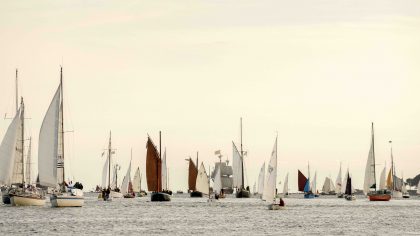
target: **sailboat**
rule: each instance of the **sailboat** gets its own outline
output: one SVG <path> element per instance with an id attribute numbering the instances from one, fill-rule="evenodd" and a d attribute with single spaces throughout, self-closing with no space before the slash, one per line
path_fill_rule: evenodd
<path id="1" fill-rule="evenodd" d="M 150 191 L 152 191 L 151 197 L 151 201 L 171 201 L 170 195 L 162 191 L 162 160 L 160 155 L 161 151 L 161 132 L 159 132 L 159 152 L 150 137 L 148 135 L 147 146 L 146 144 L 147 149 L 146 160 L 146 174 L 148 189 Z"/>
<path id="2" fill-rule="evenodd" d="M 209 178 L 206 172 L 206 170 L 203 163 L 201 163 L 196 179 L 196 191 L 202 192 L 201 193 L 209 196 L 210 199 L 210 193 Z"/>
<path id="3" fill-rule="evenodd" d="M 228 158 L 227 160 L 223 162 L 222 159 L 223 155 L 222 155 L 220 150 L 216 150 L 218 151 L 215 151 L 215 155 L 219 158 L 219 161 L 215 163 L 215 166 L 211 175 L 211 177 L 214 181 L 217 168 L 218 169 L 220 169 L 221 180 L 222 184 L 223 193 L 226 194 L 232 194 L 233 192 L 233 170 L 232 166 L 229 166 L 229 162 Z"/>
<path id="4" fill-rule="evenodd" d="M 315 196 L 311 190 L 310 180 L 309 178 L 310 174 L 309 167 L 309 162 L 308 165 L 308 179 L 299 169 L 298 172 L 298 190 L 304 192 L 304 198 L 311 199 L 309 198 L 314 198 Z"/>
<path id="5" fill-rule="evenodd" d="M 140 171 L 139 167 L 138 167 L 135 173 L 133 180 L 133 189 L 134 193 L 136 193 L 138 197 L 143 197 L 148 194 L 143 190 L 141 189 L 142 173 L 141 175 Z"/>
<path id="6" fill-rule="evenodd" d="M 374 130 L 373 123 L 372 121 L 371 132 L 371 144 L 367 161 L 365 171 L 364 188 L 364 192 L 368 197 L 370 201 L 389 201 L 391 198 L 391 192 L 385 189 L 383 189 L 377 190 L 376 183 L 376 165 L 375 161 L 374 138 Z M 374 189 L 374 191 L 371 190 Z"/>
<path id="7" fill-rule="evenodd" d="M 276 189 L 277 177 L 277 136 L 275 142 L 275 143 L 272 151 L 270 160 L 268 164 L 267 175 L 267 181 L 265 185 L 263 195 L 262 194 L 262 199 L 268 202 L 272 202 L 268 205 L 268 210 L 278 210 L 284 208 L 284 203 L 282 199 L 280 197 L 280 203 L 276 203 L 277 187 Z"/>
<path id="8" fill-rule="evenodd" d="M 351 201 L 356 200 L 356 198 L 353 193 L 353 189 L 351 175 L 350 177 L 349 171 L 347 171 L 346 186 L 345 195 L 345 199 Z"/>
<path id="9" fill-rule="evenodd" d="M 391 170 L 390 170 L 392 181 L 391 191 L 392 193 L 392 198 L 402 198 L 402 194 L 403 196 L 401 189 L 402 185 L 398 184 L 397 186 L 397 180 L 399 180 L 395 173 L 395 167 L 393 155 L 392 146 L 392 141 L 388 141 L 391 145 Z M 398 182 L 399 183 L 401 181 L 398 181 Z"/>
<path id="10" fill-rule="evenodd" d="M 24 119 L 25 121 L 24 112 L 25 108 L 23 98 L 21 98 L 21 103 L 20 108 L 17 113 L 15 118 L 18 118 L 16 133 L 16 137 L 15 146 L 13 146 L 15 155 L 9 157 L 13 157 L 15 158 L 10 160 L 14 168 L 13 169 L 11 177 L 11 185 L 15 184 L 16 187 L 12 187 L 8 192 L 10 202 L 12 206 L 43 206 L 45 203 L 45 198 L 42 193 L 38 192 L 39 191 L 31 186 L 27 187 L 26 188 L 24 166 L 25 168 L 24 153 L 25 142 L 24 131 Z"/>
<path id="11" fill-rule="evenodd" d="M 289 192 L 288 179 L 289 173 L 286 174 L 288 175 L 286 175 L 283 187 L 283 197 L 285 197 L 289 195 L 289 194 L 288 190 Z"/>
<path id="12" fill-rule="evenodd" d="M 135 197 L 135 193 L 133 189 L 133 185 L 131 179 L 131 160 L 126 174 L 121 185 L 120 191 L 124 198 L 133 198 Z M 132 150 L 131 152 L 131 158 L 132 156 Z"/>
<path id="13" fill-rule="evenodd" d="M 387 188 L 386 177 L 386 164 L 385 162 L 384 168 L 381 173 L 380 178 L 379 185 L 379 189 L 385 189 Z"/>
<path id="14" fill-rule="evenodd" d="M 240 143 L 240 153 L 238 150 L 234 142 L 232 142 L 233 146 L 233 168 L 234 174 L 233 172 L 234 180 L 234 185 L 236 188 L 236 198 L 249 198 L 250 194 L 249 187 L 245 188 L 244 179 L 244 155 L 242 143 L 242 117 L 240 120 Z"/>
<path id="15" fill-rule="evenodd" d="M 340 167 L 339 172 L 336 179 L 336 183 L 335 185 L 336 189 L 335 193 L 336 192 L 338 198 L 343 198 L 344 195 L 343 194 L 341 188 L 342 190 L 342 174 L 341 161 L 340 163 Z"/>
<path id="16" fill-rule="evenodd" d="M 196 190 L 196 182 L 198 171 L 198 151 L 197 154 L 197 158 L 196 163 L 195 165 L 191 158 L 189 158 L 189 164 L 188 179 L 188 183 L 190 195 L 190 197 L 202 197 L 203 195 L 202 193 Z"/>
<path id="17" fill-rule="evenodd" d="M 402 188 L 402 197 L 405 198 L 410 198 L 410 195 L 407 190 L 406 185 L 404 181 L 403 175 L 402 177 L 402 183 L 403 181 L 402 185 L 403 183 Z"/>
<path id="18" fill-rule="evenodd" d="M 214 181 L 213 190 L 215 194 L 215 199 L 224 198 L 225 198 L 224 190 L 222 184 L 222 178 L 220 169 L 220 165 L 215 172 Z"/>
<path id="19" fill-rule="evenodd" d="M 314 197 L 319 197 L 319 194 L 318 194 L 316 182 L 317 182 L 317 172 L 315 171 L 314 177 L 312 182 L 310 183 L 312 184 L 311 187 L 311 191 L 314 195 Z"/>
<path id="20" fill-rule="evenodd" d="M 258 194 L 260 194 L 262 196 L 264 190 L 265 174 L 265 161 L 261 167 L 258 178 Z"/>
<path id="21" fill-rule="evenodd" d="M 321 195 L 333 195 L 337 194 L 335 192 L 335 188 L 334 184 L 331 179 L 332 178 L 326 177 L 324 181 L 324 183 L 322 189 Z"/>

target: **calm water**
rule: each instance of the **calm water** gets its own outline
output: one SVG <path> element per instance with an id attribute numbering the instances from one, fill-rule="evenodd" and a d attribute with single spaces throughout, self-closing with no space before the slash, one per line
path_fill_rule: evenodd
<path id="1" fill-rule="evenodd" d="M 266 204 L 257 198 L 245 199 L 226 198 L 217 202 L 207 203 L 207 198 L 190 198 L 186 195 L 175 195 L 170 202 L 162 203 L 150 202 L 150 197 L 130 199 L 115 199 L 111 202 L 98 201 L 95 194 L 87 194 L 84 208 L 51 208 L 49 202 L 47 206 L 39 208 L 35 207 L 20 207 L 0 206 L 0 231 L 2 235 L 11 234 L 29 234 L 38 233 L 43 235 L 48 234 L 100 234 L 104 235 L 121 234 L 172 234 L 182 235 L 195 234 L 218 235 L 222 234 L 235 235 L 268 235 L 291 234 L 295 235 L 310 234 L 349 235 L 390 235 L 398 233 L 404 235 L 420 235 L 420 197 L 412 197 L 408 200 L 392 200 L 388 202 L 369 202 L 365 199 L 360 198 L 352 202 L 335 198 L 303 199 L 298 196 L 286 199 L 287 209 L 278 211 L 271 211 L 267 210 Z"/>

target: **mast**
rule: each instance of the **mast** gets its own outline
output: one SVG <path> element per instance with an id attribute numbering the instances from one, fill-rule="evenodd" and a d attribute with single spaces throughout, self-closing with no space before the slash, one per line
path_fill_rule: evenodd
<path id="1" fill-rule="evenodd" d="M 393 157 L 392 146 L 392 141 L 389 141 L 389 142 L 391 146 L 391 168 L 392 184 L 392 190 L 396 191 L 394 190 L 396 190 L 395 185 L 395 169 Z"/>
<path id="2" fill-rule="evenodd" d="M 21 154 L 22 166 L 22 179 L 23 189 L 25 189 L 25 183 L 24 166 L 24 118 L 24 106 L 23 97 L 21 97 L 21 131 L 21 141 L 22 149 L 21 147 L 22 156 Z"/>
<path id="3" fill-rule="evenodd" d="M 156 166 L 157 168 L 157 172 L 156 170 L 157 176 L 157 181 L 156 192 L 159 192 L 159 160 L 157 160 L 158 162 Z M 161 161 L 161 131 L 159 131 L 159 158 Z"/>
<path id="4" fill-rule="evenodd" d="M 65 177 L 64 158 L 64 119 L 63 112 L 64 114 L 63 105 L 63 84 L 63 78 L 62 67 L 60 67 L 60 81 L 61 99 L 60 111 L 61 119 L 61 134 L 61 142 L 62 148 L 61 152 L 63 163 L 62 170 L 63 168 L 62 175 L 63 173 L 62 179 L 63 177 L 63 187 L 65 183 Z"/>
<path id="5" fill-rule="evenodd" d="M 375 182 L 374 187 L 376 192 L 377 187 L 376 186 L 376 162 L 375 158 L 374 143 L 374 126 L 372 121 L 372 126 L 371 130 L 372 128 L 371 134 L 372 132 L 372 148 L 373 158 L 373 162 L 374 178 L 374 184 Z"/>
<path id="6" fill-rule="evenodd" d="M 110 181 L 111 176 L 110 178 L 111 172 L 111 132 L 110 130 L 109 138 L 108 153 L 108 174 L 109 172 L 108 177 L 108 189 L 110 189 L 110 183 L 111 179 Z"/>
<path id="7" fill-rule="evenodd" d="M 197 151 L 196 163 L 196 167 L 198 171 L 198 151 Z"/>
<path id="8" fill-rule="evenodd" d="M 242 171 L 242 179 L 241 186 L 242 184 L 241 188 L 244 189 L 244 166 L 243 162 L 244 160 L 243 155 L 243 151 L 242 136 L 242 116 L 240 119 L 240 134 L 241 150 L 241 160 L 242 158 L 241 162 L 242 168 L 241 167 Z"/>

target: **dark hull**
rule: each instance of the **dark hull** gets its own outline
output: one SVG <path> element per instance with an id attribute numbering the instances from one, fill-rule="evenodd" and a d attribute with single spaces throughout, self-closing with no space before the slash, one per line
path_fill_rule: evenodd
<path id="1" fill-rule="evenodd" d="M 226 194 L 233 194 L 233 191 L 235 191 L 231 188 L 225 188 L 223 190 L 225 195 Z"/>
<path id="2" fill-rule="evenodd" d="M 236 198 L 249 198 L 250 196 L 250 192 L 246 190 L 239 190 L 236 194 Z"/>
<path id="3" fill-rule="evenodd" d="M 160 192 L 156 192 L 151 194 L 151 199 L 152 203 L 154 201 L 160 201 L 158 202 L 167 201 L 171 201 L 171 198 L 169 194 Z"/>
<path id="4" fill-rule="evenodd" d="M 203 194 L 201 192 L 197 191 L 194 191 L 190 193 L 190 197 L 203 197 Z"/>
<path id="5" fill-rule="evenodd" d="M 2 200 L 4 204 L 11 204 L 11 200 L 9 195 L 7 194 L 8 195 L 3 195 L 2 198 Z"/>
<path id="6" fill-rule="evenodd" d="M 372 201 L 389 201 L 391 199 L 391 195 L 389 194 L 373 194 L 369 195 L 369 200 Z"/>

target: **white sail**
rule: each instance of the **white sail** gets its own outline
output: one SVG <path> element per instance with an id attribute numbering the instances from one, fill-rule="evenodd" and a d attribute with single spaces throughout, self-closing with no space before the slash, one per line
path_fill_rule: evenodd
<path id="1" fill-rule="evenodd" d="M 264 162 L 260 170 L 260 171 L 258 179 L 258 192 L 259 194 L 263 194 L 265 178 L 265 162 Z"/>
<path id="2" fill-rule="evenodd" d="M 221 177 L 220 166 L 219 166 L 216 171 L 215 173 L 213 189 L 216 194 L 220 194 L 222 187 L 222 182 Z"/>
<path id="3" fill-rule="evenodd" d="M 23 182 L 24 180 L 24 158 L 22 140 L 24 137 L 22 136 L 22 132 L 24 121 L 24 106 L 22 102 L 20 110 L 19 108 L 20 114 L 20 123 L 18 127 L 18 134 L 16 142 L 16 149 L 14 159 L 13 169 L 11 183 L 14 184 L 19 184 Z"/>
<path id="4" fill-rule="evenodd" d="M 381 172 L 379 185 L 379 189 L 384 190 L 382 189 L 386 189 L 386 166 L 384 166 L 384 168 L 382 172 Z"/>
<path id="5" fill-rule="evenodd" d="M 139 167 L 138 167 L 135 173 L 133 180 L 133 191 L 136 192 L 140 192 L 141 188 L 140 190 L 141 183 L 140 182 L 141 180 L 140 175 L 140 171 Z"/>
<path id="6" fill-rule="evenodd" d="M 416 192 L 419 196 L 420 192 L 420 182 L 419 180 L 417 187 L 417 192 Z"/>
<path id="7" fill-rule="evenodd" d="M 367 195 L 369 193 L 370 189 L 375 187 L 376 183 L 375 182 L 375 167 L 374 153 L 373 130 L 373 125 L 372 128 L 372 140 L 370 148 L 366 165 L 365 170 L 364 187 L 363 191 L 364 190 L 365 195 Z"/>
<path id="8" fill-rule="evenodd" d="M 59 153 L 58 146 L 60 114 L 61 84 L 57 90 L 47 111 L 42 124 L 39 136 L 38 161 L 39 183 L 44 186 L 53 187 L 57 187 L 57 171 L 58 157 Z"/>
<path id="9" fill-rule="evenodd" d="M 126 174 L 124 178 L 121 186 L 121 190 L 120 190 L 123 195 L 128 193 L 129 183 L 131 180 L 131 160 Z"/>
<path id="10" fill-rule="evenodd" d="M 14 162 L 17 146 L 19 134 L 21 118 L 20 117 L 20 109 L 16 114 L 14 118 L 8 128 L 0 146 L 0 184 L 9 185 L 11 184 L 11 180 Z"/>
<path id="11" fill-rule="evenodd" d="M 335 187 L 335 191 L 338 195 L 339 194 L 341 193 L 342 183 L 342 173 L 341 164 L 340 162 L 340 167 L 338 175 L 336 180 Z"/>
<path id="12" fill-rule="evenodd" d="M 204 166 L 202 162 L 198 172 L 196 180 L 196 191 L 203 192 L 201 193 L 209 195 L 209 180 Z"/>
<path id="13" fill-rule="evenodd" d="M 317 191 L 317 183 L 316 185 L 317 179 L 317 173 L 316 170 L 311 184 L 311 191 L 314 193 L 318 192 Z"/>
<path id="14" fill-rule="evenodd" d="M 334 191 L 335 193 L 336 188 L 331 178 L 329 178 L 330 182 L 330 187 L 331 185 L 330 190 L 330 191 Z"/>
<path id="15" fill-rule="evenodd" d="M 349 170 L 347 169 L 345 176 L 343 180 L 343 184 L 341 190 L 342 193 L 345 193 L 347 181 L 347 177 L 349 176 Z"/>
<path id="16" fill-rule="evenodd" d="M 289 173 L 286 174 L 288 175 L 286 175 L 283 187 L 283 192 L 284 196 L 286 194 L 288 194 L 288 177 Z"/>
<path id="17" fill-rule="evenodd" d="M 236 147 L 236 146 L 232 141 L 233 147 L 233 165 L 232 163 L 233 171 L 233 186 L 237 188 L 242 188 L 242 175 L 243 171 L 242 166 L 243 168 L 242 162 L 242 158 L 239 152 Z"/>
<path id="18" fill-rule="evenodd" d="M 118 165 L 114 165 L 113 168 L 113 172 L 112 181 L 110 185 L 111 189 L 115 189 L 118 185 Z"/>
<path id="19" fill-rule="evenodd" d="M 275 200 L 276 194 L 277 171 L 277 137 L 276 139 L 268 166 L 267 173 L 268 177 L 267 178 L 267 182 L 264 188 L 262 199 L 266 201 L 270 201 Z"/>
<path id="20" fill-rule="evenodd" d="M 323 187 L 322 188 L 322 192 L 325 193 L 329 193 L 331 190 L 332 189 L 331 182 L 330 178 L 326 177 L 324 181 Z"/>
<path id="21" fill-rule="evenodd" d="M 108 174 L 109 162 L 109 158 L 106 158 L 105 165 L 104 163 L 102 174 L 102 188 L 107 188 L 108 186 L 107 181 L 108 183 Z"/>
<path id="22" fill-rule="evenodd" d="M 161 177 L 162 189 L 167 190 L 168 190 L 167 181 L 167 173 L 166 156 L 166 147 L 164 153 L 165 154 L 163 154 L 161 162 L 162 163 L 161 166 Z"/>

